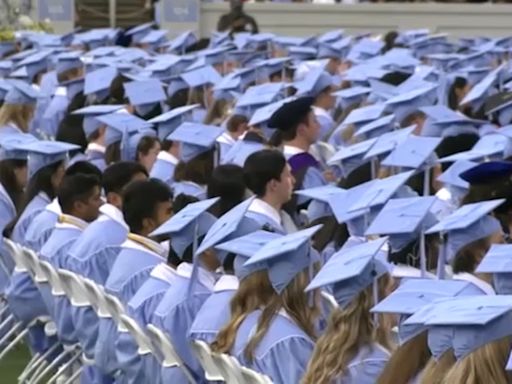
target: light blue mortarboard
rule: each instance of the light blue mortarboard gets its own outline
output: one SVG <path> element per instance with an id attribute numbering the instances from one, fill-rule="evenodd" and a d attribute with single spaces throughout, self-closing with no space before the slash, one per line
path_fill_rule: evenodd
<path id="1" fill-rule="evenodd" d="M 8 60 L 4 60 L 0 61 L 0 77 L 2 77 L 2 78 L 8 75 L 11 71 L 13 67 L 13 62 Z"/>
<path id="2" fill-rule="evenodd" d="M 459 176 L 466 171 L 476 166 L 477 163 L 469 161 L 463 160 L 459 160 L 454 163 L 444 172 L 436 179 L 445 185 L 452 186 L 460 189 L 465 190 L 469 189 L 470 184 Z"/>
<path id="3" fill-rule="evenodd" d="M 249 88 L 247 90 L 238 100 L 236 104 L 236 108 L 243 108 L 256 105 L 263 105 L 273 103 L 277 98 L 281 96 L 285 87 L 285 83 L 265 83 L 267 84 L 256 85 Z"/>
<path id="4" fill-rule="evenodd" d="M 346 126 L 350 124 L 358 124 L 367 123 L 374 120 L 380 118 L 386 107 L 384 104 L 374 104 L 376 105 L 371 105 L 359 108 L 352 111 L 349 114 L 342 123 L 343 126 Z"/>
<path id="5" fill-rule="evenodd" d="M 392 111 L 399 122 L 403 121 L 410 114 L 418 110 L 419 107 L 433 104 L 432 96 L 435 92 L 437 85 L 433 84 L 423 83 L 422 86 L 400 94 L 386 101 L 386 106 Z"/>
<path id="6" fill-rule="evenodd" d="M 86 74 L 85 78 L 84 91 L 84 95 L 97 94 L 98 100 L 102 100 L 106 99 L 109 94 L 111 84 L 114 79 L 117 75 L 117 69 L 113 67 L 105 67 Z"/>
<path id="7" fill-rule="evenodd" d="M 20 133 L 18 134 L 10 134 L 0 135 L 0 161 L 7 160 L 27 160 L 28 156 L 28 151 L 25 149 L 26 145 L 32 142 L 37 141 L 37 138 L 29 134 Z"/>
<path id="8" fill-rule="evenodd" d="M 214 85 L 221 81 L 222 77 L 212 66 L 207 66 L 197 69 L 181 74 L 182 78 L 189 87 L 192 88 L 209 85 L 209 84 Z"/>
<path id="9" fill-rule="evenodd" d="M 167 36 L 168 32 L 167 30 L 152 30 L 140 39 L 139 43 L 142 44 L 148 44 L 152 46 L 153 48 L 157 48 L 164 44 L 167 40 Z"/>
<path id="10" fill-rule="evenodd" d="M 4 101 L 5 98 L 7 94 L 12 87 L 9 82 L 3 79 L 0 79 L 0 101 Z M 0 75 L 1 77 L 1 73 Z"/>
<path id="11" fill-rule="evenodd" d="M 266 123 L 275 112 L 285 104 L 296 99 L 294 97 L 290 97 L 275 102 L 262 107 L 257 109 L 252 116 L 249 122 L 249 126 L 255 126 L 260 125 Z"/>
<path id="12" fill-rule="evenodd" d="M 393 131 L 385 133 L 379 137 L 377 139 L 373 146 L 370 148 L 364 157 L 364 159 L 369 159 L 384 155 L 394 150 L 396 147 L 402 143 L 411 135 L 415 128 L 415 125 L 407 128 L 403 128 Z"/>
<path id="13" fill-rule="evenodd" d="M 124 141 L 126 144 L 130 134 L 133 134 L 140 130 L 146 129 L 151 127 L 151 124 L 123 110 L 121 110 L 111 114 L 99 116 L 95 118 L 107 126 L 107 129 L 105 137 L 105 145 L 108 146 L 117 142 Z"/>
<path id="14" fill-rule="evenodd" d="M 381 165 L 385 166 L 406 168 L 419 169 L 433 165 L 432 157 L 437 146 L 441 143 L 442 139 L 433 137 L 420 137 L 413 135 L 409 136 L 402 142 L 382 161 Z"/>
<path id="15" fill-rule="evenodd" d="M 505 198 L 464 205 L 451 214 L 444 218 L 437 224 L 425 232 L 427 234 L 440 233 L 448 236 L 441 249 L 438 264 L 438 275 L 440 278 L 444 277 L 444 266 L 446 261 L 450 261 L 462 247 L 476 240 L 489 236 L 497 231 L 501 230 L 501 225 L 494 217 L 487 215 L 493 210 L 504 202 Z"/>
<path id="16" fill-rule="evenodd" d="M 299 273 L 308 268 L 315 262 L 320 260 L 318 255 L 311 246 L 311 238 L 322 226 L 318 225 L 313 227 L 290 234 L 273 240 L 268 242 L 251 257 L 244 265 L 249 266 L 263 263 L 268 272 L 271 283 L 277 293 L 281 294 Z"/>
<path id="17" fill-rule="evenodd" d="M 206 234 L 211 227 L 216 221 L 215 217 L 207 212 L 220 198 L 214 198 L 189 204 L 174 215 L 149 235 L 153 237 L 170 234 L 171 236 L 171 246 L 178 256 L 182 258 L 187 248 L 193 244 L 193 255 L 197 247 L 197 242 L 198 238 Z"/>
<path id="18" fill-rule="evenodd" d="M 41 140 L 39 141 L 33 141 L 26 144 L 23 148 L 25 150 L 29 153 L 28 160 L 28 179 L 32 178 L 39 170 L 47 166 L 67 159 L 69 151 L 79 149 L 78 145 L 71 144 L 63 142 Z"/>
<path id="19" fill-rule="evenodd" d="M 69 70 L 78 68 L 82 68 L 84 64 L 81 59 L 81 52 L 67 52 L 61 54 L 57 57 L 56 68 L 57 73 L 62 73 Z"/>
<path id="20" fill-rule="evenodd" d="M 264 269 L 265 265 L 264 264 L 244 265 L 248 259 L 258 252 L 261 248 L 271 241 L 281 237 L 279 234 L 262 230 L 258 230 L 238 238 L 216 245 L 215 248 L 224 252 L 232 253 L 236 255 L 234 261 L 234 271 L 239 280 L 242 280 L 253 273 Z"/>
<path id="21" fill-rule="evenodd" d="M 482 136 L 479 140 L 470 150 L 454 154 L 440 159 L 439 162 L 451 162 L 459 160 L 484 160 L 482 159 L 500 160 L 511 155 L 511 148 L 510 139 L 504 135 L 492 133 Z"/>
<path id="22" fill-rule="evenodd" d="M 187 31 L 179 35 L 168 43 L 167 46 L 168 50 L 176 51 L 180 53 L 184 53 L 185 49 L 196 42 L 197 42 L 197 38 L 194 33 L 190 31 Z"/>
<path id="23" fill-rule="evenodd" d="M 94 105 L 86 107 L 73 111 L 72 115 L 73 114 L 82 115 L 84 116 L 83 123 L 83 130 L 87 138 L 91 135 L 101 127 L 102 123 L 95 118 L 99 116 L 113 113 L 123 108 L 123 105 Z"/>
<path id="24" fill-rule="evenodd" d="M 136 110 L 142 115 L 146 114 L 154 108 L 155 104 L 164 101 L 167 97 L 165 93 L 161 82 L 156 79 L 149 79 L 145 80 L 142 80 L 125 83 L 124 88 L 131 105 L 135 106 Z"/>
<path id="25" fill-rule="evenodd" d="M 316 49 L 312 47 L 298 46 L 292 46 L 288 48 L 288 56 L 292 58 L 293 61 L 297 62 L 301 62 L 307 60 L 313 59 L 315 58 L 317 54 L 317 50 Z"/>
<path id="26" fill-rule="evenodd" d="M 28 68 L 24 66 L 18 68 L 14 71 L 9 74 L 9 77 L 13 79 L 18 79 L 28 82 L 26 83 L 31 83 L 32 80 L 27 69 Z"/>
<path id="27" fill-rule="evenodd" d="M 354 104 L 360 103 L 371 91 L 370 87 L 356 86 L 344 89 L 332 93 L 332 95 L 336 97 L 339 101 L 340 105 L 345 109 Z"/>
<path id="28" fill-rule="evenodd" d="M 200 254 L 213 247 L 218 244 L 260 229 L 255 224 L 253 225 L 252 220 L 244 220 L 245 215 L 249 207 L 252 203 L 254 199 L 250 198 L 237 205 L 218 219 L 214 225 L 209 230 L 196 252 L 196 254 Z"/>
<path id="29" fill-rule="evenodd" d="M 317 37 L 317 41 L 320 43 L 331 43 L 339 40 L 343 38 L 345 31 L 342 29 L 335 29 L 337 30 L 328 31 L 324 33 Z"/>
<path id="30" fill-rule="evenodd" d="M 484 99 L 488 96 L 493 92 L 492 87 L 496 84 L 499 75 L 503 68 L 500 66 L 491 72 L 483 79 L 473 87 L 463 99 L 460 103 L 460 105 L 471 104 L 475 109 L 479 109 L 484 103 Z"/>
<path id="31" fill-rule="evenodd" d="M 246 141 L 242 140 L 238 140 L 229 150 L 226 154 L 222 159 L 222 164 L 234 164 L 243 167 L 247 158 L 254 153 L 267 148 L 264 144 L 256 142 Z"/>
<path id="32" fill-rule="evenodd" d="M 35 104 L 39 95 L 36 89 L 30 85 L 22 81 L 16 80 L 9 81 L 11 88 L 7 93 L 4 100 L 5 104 Z"/>
<path id="33" fill-rule="evenodd" d="M 501 93 L 499 105 L 497 105 L 486 111 L 487 115 L 497 114 L 497 119 L 500 125 L 503 126 L 510 124 L 512 121 L 512 93 Z"/>
<path id="34" fill-rule="evenodd" d="M 184 122 L 169 135 L 165 140 L 176 141 L 181 143 L 180 157 L 181 161 L 186 162 L 207 151 L 215 146 L 216 140 L 225 130 L 217 126 L 188 122 Z"/>
<path id="35" fill-rule="evenodd" d="M 345 190 L 333 185 L 324 185 L 326 186 L 316 187 L 295 191 L 294 193 L 298 195 L 312 200 L 309 204 L 307 210 L 307 216 L 310 223 L 322 217 L 331 216 L 333 213 L 329 202 L 337 197 L 341 197 L 345 196 Z"/>
<path id="36" fill-rule="evenodd" d="M 413 315 L 433 302 L 440 299 L 461 296 L 474 296 L 483 294 L 471 283 L 466 281 L 456 280 L 437 280 L 420 278 L 406 280 L 393 292 L 372 308 L 371 312 L 382 313 L 390 313 L 402 315 L 407 317 Z M 403 325 L 403 317 L 398 326 L 400 342 L 402 344 L 410 340 L 422 332 L 426 329 L 423 324 L 407 325 Z"/>
<path id="37" fill-rule="evenodd" d="M 425 323 L 428 326 L 446 326 L 453 327 L 453 348 L 456 359 L 463 358 L 472 352 L 490 342 L 495 341 L 512 334 L 512 328 L 509 326 L 512 319 L 512 296 L 503 295 L 487 296 L 461 297 L 447 300 L 437 304 L 435 310 L 430 314 Z"/>
<path id="38" fill-rule="evenodd" d="M 474 272 L 479 273 L 493 273 L 493 285 L 497 293 L 503 295 L 508 295 L 512 294 L 512 245 L 508 244 L 493 244 L 484 257 Z"/>
<path id="39" fill-rule="evenodd" d="M 132 38 L 132 43 L 140 43 L 140 42 L 144 36 L 145 37 L 148 33 L 149 34 L 154 25 L 154 22 L 147 22 L 149 23 L 142 24 L 132 28 L 125 33 L 127 36 L 131 36 Z"/>
<path id="40" fill-rule="evenodd" d="M 385 262 L 376 256 L 387 241 L 386 237 L 365 243 L 347 248 L 343 248 L 332 256 L 313 279 L 305 290 L 309 291 L 327 286 L 332 286 L 332 293 L 337 303 L 343 308 L 347 306 L 357 295 L 368 287 L 375 283 L 377 279 L 389 271 L 390 266 Z M 379 297 L 374 297 L 376 303 Z M 374 295 L 378 292 L 374 291 Z"/>
<path id="41" fill-rule="evenodd" d="M 304 96 L 317 97 L 320 93 L 324 91 L 329 87 L 333 86 L 333 81 L 332 76 L 328 73 L 322 68 L 315 68 L 309 72 L 303 80 L 295 84 L 294 88 L 297 88 L 297 95 Z"/>
<path id="42" fill-rule="evenodd" d="M 193 110 L 199 106 L 197 103 L 193 105 L 188 105 L 176 108 L 173 109 L 150 120 L 148 122 L 157 126 L 158 138 L 161 140 L 165 140 L 173 131 L 190 117 Z"/>
<path id="43" fill-rule="evenodd" d="M 362 126 L 355 132 L 354 137 L 363 137 L 369 139 L 380 136 L 384 133 L 391 131 L 395 128 L 395 116 L 392 114 L 390 114 L 377 119 L 369 123 Z"/>
<path id="44" fill-rule="evenodd" d="M 339 166 L 345 179 L 350 173 L 361 165 L 369 161 L 364 159 L 366 152 L 373 146 L 377 139 L 373 137 L 373 139 L 366 140 L 349 146 L 347 147 L 343 147 L 328 160 L 328 165 Z"/>

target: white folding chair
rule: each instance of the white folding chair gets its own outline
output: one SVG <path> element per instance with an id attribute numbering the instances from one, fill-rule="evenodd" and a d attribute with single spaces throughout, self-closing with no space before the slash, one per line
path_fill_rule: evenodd
<path id="1" fill-rule="evenodd" d="M 184 364 L 179 356 L 175 350 L 171 342 L 164 332 L 157 327 L 152 324 L 148 324 L 147 329 L 148 335 L 151 341 L 155 348 L 161 356 L 162 359 L 160 361 L 162 367 L 166 368 L 179 367 L 183 372 L 191 384 L 196 383 L 192 375 Z"/>
<path id="2" fill-rule="evenodd" d="M 224 379 L 227 384 L 238 384 L 243 383 L 242 369 L 238 361 L 233 357 L 229 355 L 225 354 L 216 353 L 212 353 L 211 356 L 214 362 L 222 375 Z"/>
<path id="3" fill-rule="evenodd" d="M 153 346 L 150 339 L 142 328 L 134 319 L 123 313 L 120 317 L 120 321 L 123 326 L 122 329 L 127 330 L 134 339 L 137 344 L 138 348 L 138 355 L 143 356 L 150 354 L 155 355 Z"/>
<path id="4" fill-rule="evenodd" d="M 58 273 L 64 290 L 69 299 L 72 306 L 77 307 L 91 307 L 92 305 L 89 300 L 82 280 L 83 280 L 80 276 L 68 270 L 62 269 L 58 269 L 57 273 Z"/>
<path id="5" fill-rule="evenodd" d="M 241 371 L 243 380 L 243 384 L 273 384 L 272 380 L 267 376 L 245 367 L 241 366 Z"/>
<path id="6" fill-rule="evenodd" d="M 205 372 L 205 376 L 207 380 L 212 381 L 224 381 L 224 378 L 215 364 L 211 356 L 212 352 L 208 344 L 201 340 L 193 340 L 191 343 L 192 348 L 194 351 L 201 365 Z"/>

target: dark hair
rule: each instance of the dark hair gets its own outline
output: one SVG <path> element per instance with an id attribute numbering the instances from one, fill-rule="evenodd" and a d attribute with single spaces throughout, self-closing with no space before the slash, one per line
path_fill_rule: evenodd
<path id="1" fill-rule="evenodd" d="M 103 178 L 102 182 L 105 195 L 112 192 L 121 194 L 123 190 L 137 174 L 141 173 L 148 177 L 148 173 L 144 166 L 136 162 L 120 162 L 113 164 L 106 168 L 103 174 Z"/>
<path id="2" fill-rule="evenodd" d="M 420 243 L 419 239 L 415 239 L 400 250 L 394 252 L 390 250 L 389 252 L 388 259 L 391 263 L 407 265 L 417 268 L 421 268 L 420 259 L 420 250 L 419 252 Z M 435 235 L 427 235 L 425 238 L 425 250 L 427 265 L 426 264 L 427 270 L 431 270 L 437 268 L 437 259 L 439 251 L 439 237 Z"/>
<path id="3" fill-rule="evenodd" d="M 82 152 L 86 150 L 88 143 L 87 138 L 82 128 L 83 122 L 83 116 L 79 115 L 71 114 L 67 114 L 64 118 L 60 123 L 56 135 L 56 140 L 78 145 L 81 149 Z"/>
<path id="4" fill-rule="evenodd" d="M 467 133 L 454 136 L 445 137 L 437 148 L 436 151 L 436 155 L 440 158 L 446 157 L 456 153 L 466 151 L 471 149 L 479 139 L 479 135 L 476 133 Z M 442 170 L 445 171 L 452 163 L 442 163 Z"/>
<path id="5" fill-rule="evenodd" d="M 116 142 L 107 146 L 105 152 L 105 161 L 107 165 L 113 164 L 119 162 L 121 158 L 121 147 L 120 149 L 121 144 L 120 142 Z"/>
<path id="6" fill-rule="evenodd" d="M 158 116 L 162 114 L 163 112 L 160 103 L 156 103 L 152 109 L 143 115 L 139 113 L 138 113 L 137 109 L 135 109 L 134 114 L 139 117 L 145 120 L 149 120 Z"/>
<path id="7" fill-rule="evenodd" d="M 229 132 L 236 132 L 240 124 L 248 123 L 249 121 L 247 117 L 243 115 L 238 115 L 234 114 L 236 115 L 231 116 L 228 121 L 226 127 Z"/>
<path id="8" fill-rule="evenodd" d="M 170 107 L 172 109 L 180 107 L 187 105 L 188 99 L 189 90 L 190 89 L 186 88 L 177 91 L 169 98 L 167 103 Z"/>
<path id="9" fill-rule="evenodd" d="M 161 142 L 161 150 L 164 151 L 169 151 L 171 148 L 173 144 L 173 141 L 169 140 L 164 140 L 162 141 Z"/>
<path id="10" fill-rule="evenodd" d="M 413 123 L 414 125 L 415 120 L 420 119 L 424 119 L 426 118 L 426 114 L 420 111 L 415 111 L 406 116 L 401 122 L 401 127 L 405 127 L 404 128 L 412 125 Z"/>
<path id="11" fill-rule="evenodd" d="M 410 76 L 410 74 L 398 71 L 394 71 L 386 74 L 379 80 L 381 81 L 388 84 L 392 85 L 397 86 L 401 84 L 407 80 Z"/>
<path id="12" fill-rule="evenodd" d="M 381 51 L 383 53 L 385 53 L 390 50 L 395 46 L 395 42 L 399 35 L 397 31 L 391 30 L 393 31 L 389 31 L 383 36 L 384 45 Z"/>
<path id="13" fill-rule="evenodd" d="M 454 274 L 464 273 L 473 273 L 481 260 L 490 247 L 490 243 L 488 237 L 486 237 L 474 241 L 466 245 L 459 250 L 455 256 L 452 263 L 453 271 Z"/>
<path id="14" fill-rule="evenodd" d="M 23 197 L 23 187 L 19 186 L 15 174 L 15 170 L 20 168 L 27 167 L 27 160 L 11 159 L 0 161 L 0 183 L 4 188 L 12 201 L 18 213 Z"/>
<path id="15" fill-rule="evenodd" d="M 449 90 L 448 95 L 448 107 L 454 110 L 458 110 L 459 104 L 457 97 L 456 90 L 461 89 L 467 86 L 468 82 L 467 82 L 466 78 L 458 76 L 457 76 L 454 81 Z"/>
<path id="16" fill-rule="evenodd" d="M 56 195 L 56 190 L 54 190 L 51 179 L 52 177 L 59 168 L 64 165 L 64 161 L 58 161 L 58 162 L 48 165 L 38 170 L 32 177 L 29 181 L 28 185 L 26 189 L 21 211 L 27 206 L 38 193 L 43 192 L 47 195 L 50 200 L 54 199 Z"/>
<path id="17" fill-rule="evenodd" d="M 175 169 L 174 178 L 175 181 L 191 181 L 201 185 L 207 185 L 209 182 L 214 169 L 214 160 L 215 150 L 211 149 L 199 155 L 187 162 L 179 162 Z"/>
<path id="18" fill-rule="evenodd" d="M 265 149 L 254 153 L 249 156 L 246 161 L 243 167 L 245 184 L 256 196 L 261 197 L 265 194 L 267 184 L 272 180 L 280 180 L 282 172 L 286 166 L 287 162 L 283 154 L 277 150 L 269 149 Z"/>
<path id="19" fill-rule="evenodd" d="M 143 219 L 150 218 L 155 214 L 156 207 L 158 203 L 166 202 L 172 200 L 172 194 L 170 188 L 162 181 L 155 179 L 150 179 L 143 181 L 137 181 L 129 184 L 126 188 L 123 194 L 123 214 L 126 222 L 129 227 L 131 232 L 136 233 L 140 233 L 143 228 Z"/>
<path id="20" fill-rule="evenodd" d="M 70 176 L 64 176 L 64 177 L 58 189 L 57 194 L 58 201 L 63 213 L 70 214 L 73 210 L 74 204 L 77 202 L 84 202 L 92 196 L 96 187 L 101 188 L 101 181 L 96 175 L 78 173 Z"/>
<path id="21" fill-rule="evenodd" d="M 72 176 L 78 174 L 92 175 L 97 177 L 101 182 L 102 178 L 102 173 L 100 169 L 93 164 L 87 161 L 78 161 L 66 168 L 65 176 Z"/>
<path id="22" fill-rule="evenodd" d="M 111 104 L 125 104 L 126 102 L 125 95 L 124 84 L 130 80 L 121 74 L 117 75 L 112 81 L 110 85 L 110 100 Z"/>
<path id="23" fill-rule="evenodd" d="M 308 124 L 310 116 L 313 112 L 311 109 L 310 112 L 306 114 L 303 118 L 298 121 L 296 125 L 285 130 L 279 130 L 280 134 L 280 139 L 283 141 L 290 141 L 296 138 L 298 126 L 301 124 Z"/>
<path id="24" fill-rule="evenodd" d="M 136 154 L 136 160 L 140 160 L 138 158 L 138 154 L 141 153 L 144 155 L 147 155 L 151 149 L 156 145 L 154 144 L 159 143 L 159 142 L 158 138 L 150 136 L 146 136 L 142 137 L 137 146 Z"/>
<path id="25" fill-rule="evenodd" d="M 220 200 L 211 208 L 211 213 L 217 217 L 219 217 L 244 200 L 246 187 L 244 181 L 244 172 L 242 168 L 236 165 L 230 164 L 218 166 L 213 172 L 212 176 L 207 188 L 207 198 L 220 197 Z"/>
<path id="26" fill-rule="evenodd" d="M 82 67 L 78 68 L 72 68 L 64 71 L 57 74 L 57 79 L 59 84 L 69 81 L 78 77 L 82 68 Z"/>

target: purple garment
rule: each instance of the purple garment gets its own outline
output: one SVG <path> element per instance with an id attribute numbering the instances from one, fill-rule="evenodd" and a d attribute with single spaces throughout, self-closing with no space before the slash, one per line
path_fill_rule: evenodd
<path id="1" fill-rule="evenodd" d="M 319 168 L 319 162 L 310 154 L 306 152 L 302 152 L 304 153 L 297 154 L 289 158 L 288 162 L 291 168 L 292 173 L 294 174 L 310 167 Z"/>

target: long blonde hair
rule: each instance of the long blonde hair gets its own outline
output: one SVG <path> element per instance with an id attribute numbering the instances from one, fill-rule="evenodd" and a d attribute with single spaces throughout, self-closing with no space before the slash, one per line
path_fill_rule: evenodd
<path id="1" fill-rule="evenodd" d="M 309 282 L 309 272 L 305 270 L 296 276 L 280 295 L 275 292 L 268 277 L 268 272 L 264 271 L 258 272 L 242 281 L 238 290 L 231 302 L 231 318 L 229 322 L 219 333 L 216 340 L 212 344 L 213 352 L 229 353 L 234 343 L 238 329 L 247 316 L 255 310 L 263 308 L 256 327 L 256 331 L 249 341 L 244 351 L 244 357 L 249 361 L 253 360 L 255 350 L 267 332 L 273 319 L 282 308 L 294 320 L 298 327 L 306 333 L 312 340 L 316 340 L 315 327 L 320 311 L 317 304 L 319 299 L 317 292 L 312 308 L 309 304 L 308 296 L 304 291 Z"/>
<path id="2" fill-rule="evenodd" d="M 34 111 L 35 108 L 33 104 L 4 104 L 0 109 L 0 127 L 4 126 L 11 123 L 15 124 L 19 129 L 25 133 L 29 132 L 29 125 L 33 117 Z"/>
<path id="3" fill-rule="evenodd" d="M 349 363 L 357 354 L 361 347 L 370 345 L 376 342 L 387 348 L 391 347 L 383 316 L 379 320 L 379 326 L 375 326 L 370 310 L 374 304 L 371 286 L 362 291 L 345 309 L 336 309 L 331 313 L 327 327 L 323 335 L 318 339 L 303 380 L 303 384 L 328 384 L 337 377 L 343 375 Z M 385 288 L 389 283 L 389 276 L 386 275 L 379 279 L 379 296 L 384 294 Z"/>
<path id="4" fill-rule="evenodd" d="M 452 367 L 455 364 L 456 360 L 452 349 L 450 349 L 442 354 L 437 361 L 433 356 L 427 364 L 421 376 L 421 384 L 441 384 L 446 374 Z"/>
<path id="5" fill-rule="evenodd" d="M 448 372 L 441 384 L 467 383 L 484 384 L 488 383 L 497 384 L 508 384 L 512 378 L 512 375 L 505 370 L 505 368 L 510 351 L 512 338 L 508 336 L 484 345 L 457 362 Z"/>

